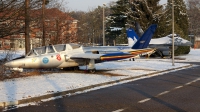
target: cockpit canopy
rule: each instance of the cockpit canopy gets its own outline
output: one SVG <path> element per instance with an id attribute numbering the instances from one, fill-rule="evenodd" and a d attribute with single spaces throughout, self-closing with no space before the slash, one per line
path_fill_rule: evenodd
<path id="1" fill-rule="evenodd" d="M 36 56 L 46 54 L 59 52 L 66 51 L 74 49 L 80 48 L 81 46 L 77 44 L 73 44 L 69 43 L 71 44 L 61 44 L 53 45 L 38 47 L 33 49 L 25 56 Z"/>

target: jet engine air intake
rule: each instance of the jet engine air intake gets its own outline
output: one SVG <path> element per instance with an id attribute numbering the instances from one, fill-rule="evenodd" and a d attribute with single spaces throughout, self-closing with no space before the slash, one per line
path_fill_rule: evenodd
<path id="1" fill-rule="evenodd" d="M 68 55 L 65 55 L 65 59 L 67 62 L 70 58 Z"/>
<path id="2" fill-rule="evenodd" d="M 99 54 L 99 51 L 92 51 L 93 54 Z"/>

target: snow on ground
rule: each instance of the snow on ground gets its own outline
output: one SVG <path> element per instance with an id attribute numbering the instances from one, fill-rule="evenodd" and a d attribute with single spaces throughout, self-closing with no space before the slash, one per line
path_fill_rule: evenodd
<path id="1" fill-rule="evenodd" d="M 171 60 L 165 61 L 160 60 L 144 59 L 136 59 L 136 61 L 122 61 L 108 62 L 96 64 L 96 69 L 101 70 L 106 70 L 106 73 L 119 74 L 121 75 L 119 76 L 111 76 L 99 74 L 77 73 L 55 73 L 47 75 L 35 76 L 27 77 L 23 78 L 19 78 L 2 81 L 0 83 L 0 102 L 4 102 L 20 100 L 28 98 L 40 96 L 52 93 L 60 92 L 80 88 L 87 86 L 106 82 L 113 81 L 125 78 L 138 76 L 159 71 L 161 71 L 169 69 L 176 68 L 188 65 L 189 64 L 179 63 L 175 63 L 175 66 L 172 66 Z M 198 57 L 200 53 L 200 49 L 192 49 L 190 53 L 188 55 L 180 56 L 180 57 L 185 58 L 187 59 L 182 61 L 196 61 L 194 62 L 200 61 Z M 85 66 L 82 66 L 81 69 L 85 69 Z"/>
<path id="2" fill-rule="evenodd" d="M 190 53 L 186 55 L 178 56 L 177 57 L 181 58 L 185 58 L 186 60 L 184 61 L 189 62 L 200 62 L 200 49 L 191 49 Z"/>

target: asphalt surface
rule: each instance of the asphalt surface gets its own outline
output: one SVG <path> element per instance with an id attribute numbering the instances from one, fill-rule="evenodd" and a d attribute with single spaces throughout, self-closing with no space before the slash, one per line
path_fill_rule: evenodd
<path id="1" fill-rule="evenodd" d="M 22 107 L 9 110 L 6 111 L 11 112 L 44 112 L 42 111 L 51 112 L 153 112 L 199 112 L 200 110 L 200 66 L 196 66 L 191 68 L 190 68 L 168 73 L 161 75 L 149 78 L 139 80 L 119 85 L 114 86 L 85 93 L 68 97 L 64 97 L 59 99 L 46 102 L 42 102 L 37 105 L 31 106 Z M 196 64 L 200 65 L 200 63 L 192 63 Z"/>

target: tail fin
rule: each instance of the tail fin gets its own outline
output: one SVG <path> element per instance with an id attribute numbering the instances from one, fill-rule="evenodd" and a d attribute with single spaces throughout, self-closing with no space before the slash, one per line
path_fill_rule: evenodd
<path id="1" fill-rule="evenodd" d="M 136 43 L 139 38 L 137 34 L 135 32 L 133 28 L 129 28 L 127 31 L 128 45 L 129 46 L 131 47 Z"/>
<path id="2" fill-rule="evenodd" d="M 140 38 L 144 33 L 144 32 L 141 27 L 139 23 L 137 22 L 135 22 L 136 33 L 137 33 Z"/>
<path id="3" fill-rule="evenodd" d="M 139 23 L 137 22 L 135 22 L 135 28 L 136 28 L 135 32 L 133 28 L 129 28 L 127 31 L 128 45 L 128 46 L 132 47 L 137 41 L 144 33 L 144 32 L 141 27 Z"/>
<path id="4" fill-rule="evenodd" d="M 140 49 L 147 48 L 154 33 L 155 33 L 157 26 L 158 25 L 154 24 L 152 25 L 146 30 L 142 36 L 142 37 L 139 38 L 137 42 L 133 45 L 132 49 Z"/>

